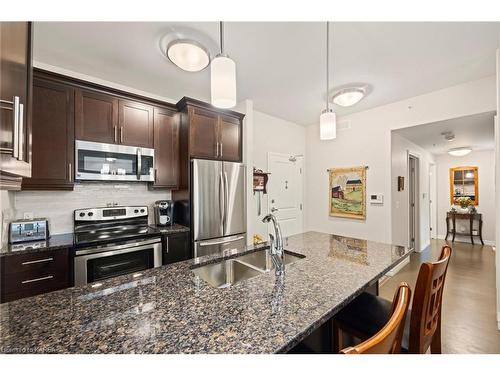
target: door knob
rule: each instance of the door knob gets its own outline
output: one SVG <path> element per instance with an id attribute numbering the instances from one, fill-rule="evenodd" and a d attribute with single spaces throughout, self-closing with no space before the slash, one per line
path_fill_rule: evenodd
<path id="1" fill-rule="evenodd" d="M 278 209 L 274 207 L 272 207 L 271 210 L 271 212 L 275 212 L 279 210 Z"/>

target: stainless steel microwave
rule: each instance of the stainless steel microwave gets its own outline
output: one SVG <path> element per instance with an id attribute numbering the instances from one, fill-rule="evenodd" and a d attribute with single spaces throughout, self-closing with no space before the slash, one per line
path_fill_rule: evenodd
<path id="1" fill-rule="evenodd" d="M 75 145 L 75 162 L 76 166 L 75 177 L 76 180 L 127 181 L 154 181 L 154 150 L 149 148 L 102 143 L 76 140 Z"/>

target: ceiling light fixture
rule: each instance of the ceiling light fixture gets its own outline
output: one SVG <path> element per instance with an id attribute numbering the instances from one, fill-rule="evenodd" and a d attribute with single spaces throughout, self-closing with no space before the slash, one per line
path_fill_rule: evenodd
<path id="1" fill-rule="evenodd" d="M 333 95 L 332 100 L 334 103 L 343 107 L 348 107 L 353 105 L 357 103 L 362 99 L 363 99 L 366 94 L 366 89 L 362 87 L 348 87 L 340 90 Z"/>
<path id="2" fill-rule="evenodd" d="M 450 131 L 446 131 L 441 133 L 441 135 L 443 135 L 445 140 L 449 142 L 454 141 L 455 137 L 455 135 Z"/>
<path id="3" fill-rule="evenodd" d="M 336 115 L 334 111 L 329 108 L 329 21 L 326 24 L 326 109 L 321 112 L 320 119 L 320 140 L 330 140 L 336 138 Z"/>
<path id="4" fill-rule="evenodd" d="M 215 107 L 222 108 L 233 108 L 236 104 L 236 66 L 234 61 L 224 54 L 224 27 L 223 22 L 219 22 L 220 42 L 220 53 L 211 61 L 211 102 Z"/>
<path id="5" fill-rule="evenodd" d="M 461 147 L 457 148 L 454 148 L 449 150 L 448 153 L 449 154 L 453 156 L 464 156 L 470 153 L 473 150 L 469 147 Z"/>
<path id="6" fill-rule="evenodd" d="M 208 66 L 210 62 L 209 54 L 206 48 L 196 41 L 187 39 L 178 39 L 169 43 L 166 50 L 166 54 L 169 60 L 175 65 L 183 70 L 190 72 L 197 72 L 202 70 Z"/>

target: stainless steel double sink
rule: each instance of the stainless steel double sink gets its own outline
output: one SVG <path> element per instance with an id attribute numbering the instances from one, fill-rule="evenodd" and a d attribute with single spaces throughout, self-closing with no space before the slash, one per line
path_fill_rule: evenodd
<path id="1" fill-rule="evenodd" d="M 245 280 L 264 274 L 273 270 L 274 268 L 269 249 L 265 249 L 240 256 L 236 258 L 230 259 L 216 263 L 197 267 L 192 269 L 193 273 L 205 281 L 212 286 L 218 288 L 226 288 L 239 282 Z M 306 257 L 299 254 L 293 254 L 285 250 L 284 259 L 285 266 Z"/>

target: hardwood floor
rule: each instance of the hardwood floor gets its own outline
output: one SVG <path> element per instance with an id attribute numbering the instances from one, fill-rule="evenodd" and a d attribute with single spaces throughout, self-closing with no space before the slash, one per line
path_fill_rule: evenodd
<path id="1" fill-rule="evenodd" d="M 490 246 L 473 245 L 459 242 L 449 243 L 453 250 L 448 270 L 443 298 L 442 325 L 442 345 L 443 353 L 500 353 L 500 332 L 497 328 L 496 316 L 495 281 L 495 253 Z M 431 246 L 425 252 L 413 254 L 409 263 L 395 275 L 384 282 L 379 291 L 380 295 L 390 300 L 393 298 L 394 291 L 400 281 L 407 281 L 413 291 L 421 262 L 437 259 L 440 253 L 441 246 L 445 244 L 445 240 L 431 240 Z"/>

